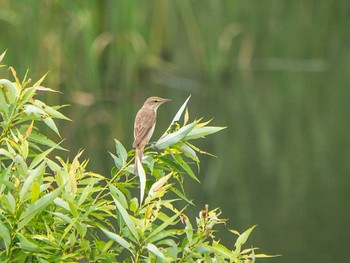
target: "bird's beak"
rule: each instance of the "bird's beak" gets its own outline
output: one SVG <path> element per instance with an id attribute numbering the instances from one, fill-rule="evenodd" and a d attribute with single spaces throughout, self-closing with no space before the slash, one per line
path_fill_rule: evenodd
<path id="1" fill-rule="evenodd" d="M 162 99 L 161 103 L 170 102 L 172 100 L 170 99 Z"/>

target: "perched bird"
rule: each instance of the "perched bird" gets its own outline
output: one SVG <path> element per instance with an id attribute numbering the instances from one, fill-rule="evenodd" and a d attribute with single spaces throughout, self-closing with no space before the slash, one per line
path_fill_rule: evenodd
<path id="1" fill-rule="evenodd" d="M 137 158 L 141 162 L 145 146 L 147 145 L 153 134 L 155 128 L 156 122 L 157 110 L 159 106 L 166 102 L 171 101 L 170 99 L 166 99 L 158 97 L 149 97 L 144 103 L 142 107 L 138 112 L 135 119 L 134 126 L 134 141 L 133 146 L 136 150 L 135 163 L 134 173 L 137 174 Z"/>

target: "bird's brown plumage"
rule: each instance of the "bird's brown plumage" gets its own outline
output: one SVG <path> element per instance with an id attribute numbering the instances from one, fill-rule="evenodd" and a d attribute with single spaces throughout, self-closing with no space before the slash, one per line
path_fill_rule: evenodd
<path id="1" fill-rule="evenodd" d="M 158 107 L 165 102 L 170 101 L 169 99 L 165 99 L 158 97 L 149 97 L 145 102 L 142 107 L 138 112 L 135 119 L 134 126 L 134 141 L 133 146 L 136 151 L 135 166 L 134 171 L 136 175 L 137 171 L 137 157 L 141 163 L 145 146 L 147 145 L 153 134 L 156 122 L 157 110 Z"/>

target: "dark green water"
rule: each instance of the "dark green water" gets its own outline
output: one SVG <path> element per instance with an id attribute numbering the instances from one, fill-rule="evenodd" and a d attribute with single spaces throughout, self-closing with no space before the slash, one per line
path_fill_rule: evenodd
<path id="1" fill-rule="evenodd" d="M 260 247 L 266 253 L 283 254 L 282 258 L 266 260 L 270 262 L 346 262 L 350 217 L 347 206 L 350 200 L 350 141 L 349 137 L 350 89 L 350 4 L 346 1 L 176 1 L 92 1 L 84 2 L 58 1 L 20 1 L 0 0 L 0 25 L 1 33 L 0 50 L 9 49 L 5 62 L 15 67 L 21 76 L 28 67 L 34 79 L 50 70 L 46 85 L 65 93 L 47 98 L 50 104 L 72 104 L 64 111 L 74 122 L 60 124 L 66 147 L 70 149 L 72 157 L 80 148 L 85 148 L 84 158 L 90 158 L 90 169 L 108 175 L 113 164 L 107 151 L 113 151 L 113 138 L 117 138 L 129 149 L 132 144 L 133 118 L 146 97 L 156 95 L 172 98 L 172 103 L 161 107 L 154 139 L 159 137 L 185 99 L 191 94 L 190 109 L 191 117 L 214 118 L 213 125 L 228 125 L 227 129 L 201 142 L 199 146 L 219 157 L 202 156 L 200 176 L 201 184 L 188 180 L 188 193 L 197 205 L 193 210 L 193 217 L 207 202 L 211 208 L 220 207 L 229 227 L 242 231 L 255 224 L 260 226 L 253 231 L 251 244 Z M 234 240 L 230 235 L 221 239 L 228 244 Z"/>

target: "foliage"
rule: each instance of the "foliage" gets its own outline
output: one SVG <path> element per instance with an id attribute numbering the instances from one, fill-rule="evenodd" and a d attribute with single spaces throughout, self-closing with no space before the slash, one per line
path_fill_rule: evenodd
<path id="1" fill-rule="evenodd" d="M 112 178 L 86 171 L 88 161 L 79 161 L 82 151 L 78 153 L 72 161 L 52 156 L 53 150 L 65 150 L 59 144 L 42 133 L 44 124 L 59 136 L 59 132 L 54 119 L 70 120 L 58 111 L 63 106 L 49 106 L 37 98 L 38 93 L 55 91 L 40 85 L 45 77 L 32 85 L 26 75 L 23 80 L 19 80 L 14 69 L 10 67 L 15 82 L 0 78 L 0 262 L 7 262 L 162 262 L 209 262 L 213 261 L 252 262 L 258 257 L 267 257 L 263 254 L 255 254 L 255 248 L 242 249 L 254 226 L 241 234 L 236 231 L 229 230 L 238 236 L 234 247 L 228 248 L 220 243 L 213 230 L 216 224 L 225 224 L 226 220 L 219 218 L 221 213 L 218 209 L 210 210 L 207 205 L 199 214 L 194 226 L 185 214 L 186 206 L 178 208 L 184 201 L 191 204 L 184 191 L 184 180 L 187 175 L 199 181 L 188 162 L 199 164 L 198 152 L 203 152 L 187 141 L 207 136 L 224 128 L 211 127 L 199 120 L 189 123 L 189 115 L 186 107 L 188 100 L 182 106 L 165 134 L 151 147 L 146 150 L 145 167 L 139 162 L 139 176 L 133 174 L 134 150 L 127 152 L 123 145 L 116 140 L 116 153 L 111 153 L 115 166 L 112 170 Z M 180 118 L 185 111 L 183 125 L 180 125 Z"/>

